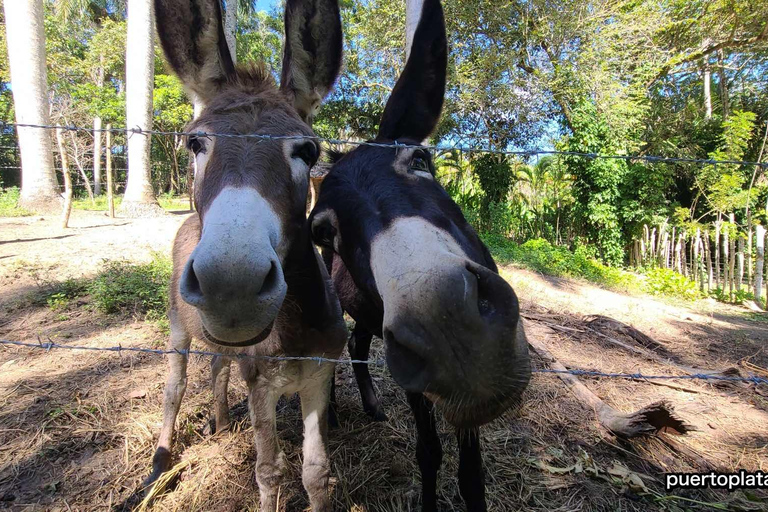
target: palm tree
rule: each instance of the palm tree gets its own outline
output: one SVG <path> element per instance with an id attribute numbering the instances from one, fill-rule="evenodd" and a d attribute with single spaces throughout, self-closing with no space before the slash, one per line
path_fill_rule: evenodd
<path id="1" fill-rule="evenodd" d="M 49 113 L 45 51 L 43 0 L 7 0 L 3 3 L 5 16 L 11 80 L 17 123 L 24 124 L 49 125 Z M 20 205 L 29 210 L 40 212 L 58 211 L 61 199 L 55 174 L 50 134 L 46 129 L 18 127 L 18 135 L 22 167 L 22 185 Z"/>
<path id="2" fill-rule="evenodd" d="M 54 0 L 55 12 L 65 23 L 73 19 L 78 22 L 89 22 L 100 27 L 106 18 L 113 17 L 123 17 L 126 9 L 125 0 Z M 103 150 L 102 144 L 102 120 L 101 116 L 95 116 L 93 120 L 94 133 L 93 168 L 94 193 L 98 196 L 101 192 L 101 158 Z M 98 65 L 93 74 L 95 84 L 100 88 L 104 86 L 105 77 L 104 60 L 104 54 L 101 53 Z"/>
<path id="3" fill-rule="evenodd" d="M 128 129 L 138 128 L 145 131 L 152 129 L 152 105 L 154 74 L 154 17 L 152 0 L 128 0 L 126 55 L 126 120 Z M 151 136 L 147 134 L 128 132 L 128 178 L 124 200 L 121 206 L 122 213 L 131 216 L 153 215 L 162 212 L 157 202 L 151 182 L 151 162 L 150 158 Z"/>

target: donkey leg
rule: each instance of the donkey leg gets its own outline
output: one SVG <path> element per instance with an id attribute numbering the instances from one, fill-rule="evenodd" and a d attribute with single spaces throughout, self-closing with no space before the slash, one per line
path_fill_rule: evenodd
<path id="1" fill-rule="evenodd" d="M 153 469 L 151 475 L 144 481 L 144 486 L 147 487 L 156 481 L 162 473 L 169 469 L 171 461 L 171 449 L 174 433 L 175 423 L 186 388 L 187 380 L 187 371 L 188 355 L 180 353 L 168 353 L 169 373 L 164 391 L 163 414 L 163 423 L 156 450 L 153 459 Z M 179 351 L 188 350 L 190 345 L 190 337 L 181 326 L 175 325 L 172 318 L 171 325 L 170 348 Z"/>
<path id="2" fill-rule="evenodd" d="M 302 481 L 309 497 L 310 503 L 314 512 L 331 512 L 331 507 L 328 490 L 330 471 L 330 465 L 327 447 L 327 436 L 329 396 L 328 380 L 332 379 L 334 375 L 334 364 L 328 364 L 321 371 L 320 375 L 300 391 L 301 402 L 304 425 L 303 458 Z"/>
<path id="3" fill-rule="evenodd" d="M 460 493 L 466 504 L 468 512 L 486 512 L 484 473 L 481 452 L 481 443 L 478 428 L 463 430 L 457 430 L 457 437 L 459 445 L 459 464 L 458 477 Z"/>
<path id="4" fill-rule="evenodd" d="M 357 363 L 353 363 L 353 368 L 361 396 L 364 412 L 376 421 L 386 421 L 387 417 L 373 387 L 373 382 L 367 364 Z M 351 359 L 360 360 L 367 360 L 369 356 L 369 351 L 372 338 L 372 334 L 362 327 L 356 324 L 348 342 L 348 347 Z"/>
<path id="5" fill-rule="evenodd" d="M 277 512 L 279 490 L 285 466 L 284 455 L 279 445 L 276 427 L 276 407 L 280 394 L 273 389 L 267 383 L 260 379 L 255 379 L 248 382 L 249 392 L 248 400 L 249 412 L 253 428 L 257 459 L 256 464 L 256 478 L 260 494 L 260 506 L 259 510 L 267 512 Z"/>
<path id="6" fill-rule="evenodd" d="M 214 356 L 211 361 L 212 388 L 214 400 L 215 431 L 218 432 L 228 429 L 230 423 L 227 391 L 229 382 L 231 367 L 231 359 L 220 356 Z"/>
<path id="7" fill-rule="evenodd" d="M 438 436 L 432 402 L 421 394 L 408 392 L 407 396 L 409 404 L 415 417 L 417 429 L 417 438 L 416 455 L 420 469 L 422 481 L 422 512 L 437 512 L 437 496 L 436 492 L 437 482 L 437 475 L 442 459 L 442 450 L 440 440 Z"/>
<path id="8" fill-rule="evenodd" d="M 330 384 L 330 400 L 328 410 L 328 426 L 331 428 L 338 428 L 340 424 L 339 423 L 337 412 L 336 387 L 336 381 L 335 372 L 331 375 Z"/>

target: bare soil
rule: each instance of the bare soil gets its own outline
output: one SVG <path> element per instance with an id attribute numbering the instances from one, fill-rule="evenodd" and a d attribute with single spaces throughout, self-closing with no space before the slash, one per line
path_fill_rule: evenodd
<path id="1" fill-rule="evenodd" d="M 665 398 L 697 431 L 674 437 L 686 450 L 674 450 L 654 436 L 631 441 L 619 440 L 598 426 L 594 412 L 583 407 L 554 375 L 535 374 L 519 410 L 482 429 L 489 510 L 597 511 L 767 510 L 767 492 L 664 491 L 663 474 L 668 471 L 700 471 L 705 464 L 723 471 L 768 470 L 768 388 L 761 386 L 673 380 L 670 387 L 628 380 L 583 378 L 583 382 L 604 401 L 626 413 Z M 135 496 L 151 465 L 153 447 L 160 425 L 165 363 L 162 357 L 145 354 L 56 350 L 50 352 L 0 345 L 0 510 L 95 510 L 141 508 Z M 502 271 L 520 296 L 528 334 L 544 341 L 551 352 L 567 367 L 610 372 L 680 374 L 668 365 L 646 359 L 606 341 L 605 336 L 637 344 L 620 331 L 595 333 L 589 319 L 600 314 L 630 325 L 658 341 L 657 352 L 676 364 L 711 369 L 733 367 L 746 375 L 745 362 L 767 368 L 768 317 L 710 301 L 678 303 L 611 292 L 581 282 L 547 277 L 509 266 Z M 57 310 L 28 299 L 56 280 L 95 275 L 107 259 L 150 260 L 154 251 L 168 251 L 183 214 L 147 219 L 110 219 L 99 213 L 74 211 L 71 229 L 60 229 L 57 217 L 0 219 L 0 339 L 33 342 L 50 338 L 60 343 L 104 347 L 116 346 L 161 347 L 166 335 L 153 323 L 130 316 L 103 315 L 90 307 L 86 297 Z M 384 367 L 371 369 L 390 420 L 374 424 L 363 414 L 351 369 L 342 364 L 336 369 L 341 426 L 330 433 L 335 509 L 359 511 L 419 510 L 420 489 L 413 424 L 405 398 Z M 231 431 L 210 435 L 211 397 L 207 359 L 191 359 L 188 388 L 178 421 L 176 482 L 148 508 L 155 510 L 257 510 L 258 490 L 254 480 L 255 456 L 247 417 L 243 382 L 234 378 L 230 393 L 234 426 Z M 297 397 L 289 397 L 279 404 L 278 428 L 289 464 L 283 496 L 286 511 L 303 510 L 308 506 L 300 482 L 301 421 Z M 441 421 L 440 430 L 445 452 L 439 490 L 441 510 L 464 510 L 456 485 L 457 455 L 453 430 Z M 379 341 L 371 358 L 383 358 Z"/>

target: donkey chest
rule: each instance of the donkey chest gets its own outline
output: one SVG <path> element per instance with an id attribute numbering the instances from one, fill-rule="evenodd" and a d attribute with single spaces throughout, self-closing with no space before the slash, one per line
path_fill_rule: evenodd
<path id="1" fill-rule="evenodd" d="M 273 393 L 286 395 L 296 393 L 305 389 L 328 385 L 334 367 L 333 363 L 312 361 L 283 361 L 261 366 L 258 370 L 258 379 L 262 384 L 271 388 Z"/>

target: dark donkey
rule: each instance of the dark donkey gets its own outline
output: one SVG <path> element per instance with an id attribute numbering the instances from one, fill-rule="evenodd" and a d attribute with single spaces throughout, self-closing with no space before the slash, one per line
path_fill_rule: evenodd
<path id="1" fill-rule="evenodd" d="M 338 301 L 323 263 L 312 243 L 305 211 L 310 169 L 319 156 L 319 146 L 308 123 L 317 107 L 333 85 L 340 68 L 342 44 L 339 8 L 336 0 L 287 0 L 285 7 L 285 45 L 281 84 L 279 88 L 263 65 L 234 66 L 223 34 L 220 0 L 155 0 L 160 40 L 169 63 L 187 87 L 205 106 L 200 116 L 188 126 L 188 131 L 231 134 L 294 135 L 298 138 L 258 139 L 254 138 L 189 136 L 188 145 L 195 157 L 195 202 L 197 210 L 180 228 L 173 246 L 173 274 L 170 297 L 171 349 L 187 350 L 193 337 L 219 352 L 232 354 L 244 352 L 253 357 L 236 359 L 248 387 L 248 400 L 257 453 L 256 477 L 260 492 L 261 510 L 275 511 L 284 462 L 276 434 L 276 402 L 282 394 L 299 392 L 304 420 L 303 482 L 314 510 L 331 510 L 328 493 L 329 461 L 326 445 L 327 415 L 333 364 L 304 361 L 274 361 L 258 356 L 340 356 L 347 334 Z M 169 467 L 175 421 L 186 386 L 187 356 L 180 352 L 169 356 L 170 372 L 165 390 L 163 424 L 148 485 Z M 227 392 L 231 358 L 218 356 L 211 362 L 216 430 L 229 426 Z"/>
<path id="2" fill-rule="evenodd" d="M 417 457 L 422 474 L 423 510 L 432 511 L 437 509 L 436 482 L 442 455 L 432 404 L 438 403 L 448 421 L 456 427 L 460 449 L 459 484 L 461 493 L 470 511 L 486 510 L 482 461 L 477 427 L 498 417 L 516 403 L 530 378 L 529 355 L 514 291 L 498 274 L 492 256 L 436 179 L 429 151 L 416 147 L 393 148 L 362 145 L 337 160 L 321 187 L 319 200 L 311 216 L 313 238 L 322 248 L 343 307 L 357 323 L 348 345 L 353 359 L 367 359 L 372 334 L 385 340 L 387 365 L 398 384 L 405 389 L 418 428 Z M 409 60 L 386 105 L 375 142 L 418 145 L 435 129 L 442 107 L 446 79 L 447 47 L 443 13 L 439 0 L 425 0 Z M 354 367 L 366 412 L 377 419 L 385 419 L 365 364 Z"/>

